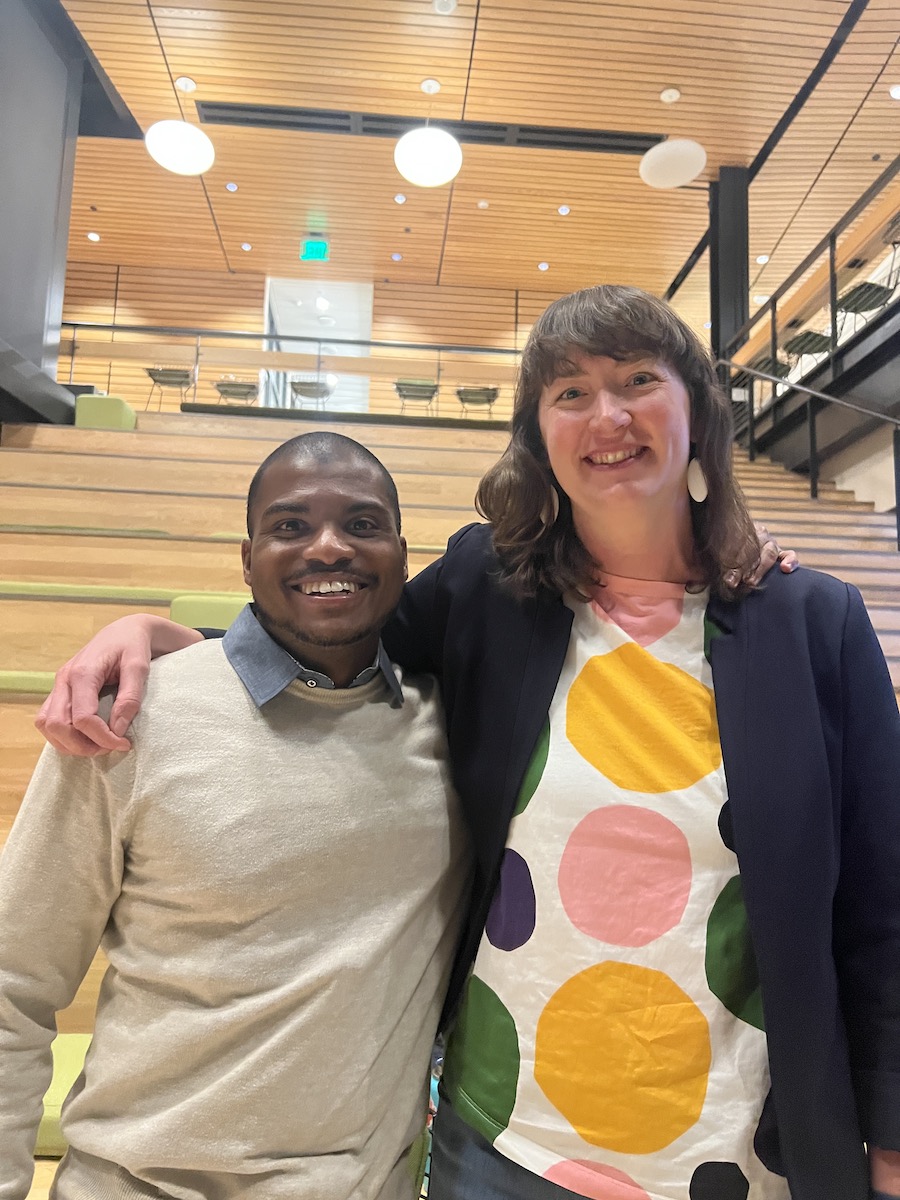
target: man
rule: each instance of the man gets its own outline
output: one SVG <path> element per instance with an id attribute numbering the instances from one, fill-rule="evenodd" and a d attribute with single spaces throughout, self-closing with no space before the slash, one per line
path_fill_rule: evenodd
<path id="1" fill-rule="evenodd" d="M 75 760 L 45 750 L 0 863 L 0 1198 L 25 1200 L 41 1096 L 49 1083 L 54 1013 L 69 1004 L 100 943 L 109 959 L 86 1068 L 66 1107 L 64 1129 L 71 1147 L 56 1176 L 56 1198 L 176 1196 L 185 1200 L 405 1200 L 415 1193 L 409 1150 L 424 1123 L 429 1057 L 459 926 L 468 861 L 449 778 L 436 684 L 429 676 L 398 677 L 379 643 L 380 629 L 399 601 L 407 569 L 394 482 L 373 454 L 339 434 L 313 433 L 293 439 L 268 456 L 251 483 L 242 565 L 254 600 L 223 639 L 196 644 L 152 668 L 146 704 L 131 729 L 133 753 Z"/>

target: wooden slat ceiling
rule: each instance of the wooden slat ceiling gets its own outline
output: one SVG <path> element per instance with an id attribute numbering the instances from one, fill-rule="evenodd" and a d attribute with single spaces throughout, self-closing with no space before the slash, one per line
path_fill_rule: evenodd
<path id="1" fill-rule="evenodd" d="M 189 267 L 290 276 L 515 289 L 556 294 L 602 280 L 631 282 L 662 293 L 707 225 L 706 183 L 721 165 L 748 165 L 816 63 L 848 8 L 849 0 L 619 0 L 558 0 L 542 6 L 508 0 L 461 0 L 452 16 L 437 16 L 429 0 L 318 0 L 191 0 L 189 8 L 141 0 L 64 0 L 67 9 L 142 127 L 168 116 L 197 120 L 193 100 L 269 104 L 690 136 L 702 141 L 710 158 L 704 177 L 687 188 L 658 193 L 639 182 L 637 157 L 466 145 L 463 169 L 452 187 L 420 190 L 399 179 L 388 140 L 209 125 L 218 161 L 203 179 L 180 179 L 154 165 L 140 143 L 82 140 L 77 157 L 70 257 L 112 264 Z M 900 107 L 887 88 L 900 80 L 900 15 L 895 0 L 873 0 L 816 91 L 758 177 L 751 194 L 751 276 L 755 293 L 773 289 L 900 149 Z M 706 279 L 697 271 L 678 304 L 699 327 L 707 317 Z M 332 255 L 328 265 L 298 261 L 299 240 L 319 228 L 328 233 Z M 192 97 L 175 92 L 172 81 L 181 74 L 197 80 Z M 427 98 L 418 86 L 427 75 L 441 80 L 441 93 Z M 661 104 L 658 92 L 669 85 L 682 89 L 678 104 Z M 86 243 L 88 229 L 101 231 L 101 243 Z M 763 252 L 773 257 L 763 270 L 754 261 Z M 401 207 L 392 200 L 398 190 L 409 197 Z"/>

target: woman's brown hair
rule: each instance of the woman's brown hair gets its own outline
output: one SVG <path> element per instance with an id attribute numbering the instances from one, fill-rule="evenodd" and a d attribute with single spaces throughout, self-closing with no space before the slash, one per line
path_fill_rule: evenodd
<path id="1" fill-rule="evenodd" d="M 602 285 L 569 294 L 550 305 L 535 324 L 525 346 L 517 379 L 510 441 L 503 455 L 481 480 L 476 499 L 477 510 L 493 525 L 493 543 L 501 565 L 501 577 L 522 594 L 533 595 L 542 588 L 586 596 L 598 569 L 575 531 L 570 503 L 553 476 L 539 429 L 538 412 L 541 392 L 552 380 L 573 369 L 573 355 L 608 356 L 622 361 L 651 353 L 677 371 L 689 394 L 693 451 L 704 469 L 710 494 L 704 504 L 691 503 L 693 535 L 704 578 L 714 595 L 733 600 L 750 590 L 747 580 L 759 561 L 759 541 L 732 468 L 732 419 L 730 405 L 718 385 L 711 357 L 694 333 L 666 303 L 635 287 Z"/>

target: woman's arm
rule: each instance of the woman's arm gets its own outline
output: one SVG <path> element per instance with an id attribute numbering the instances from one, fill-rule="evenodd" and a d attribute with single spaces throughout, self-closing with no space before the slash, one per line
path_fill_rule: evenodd
<path id="1" fill-rule="evenodd" d="M 38 714 L 35 724 L 47 740 L 61 753 L 87 757 L 115 750 L 129 750 L 131 745 L 124 735 L 140 708 L 152 659 L 202 640 L 202 634 L 161 617 L 148 614 L 135 614 L 118 619 L 103 629 L 57 672 L 53 689 Z M 110 713 L 109 726 L 98 714 L 99 695 L 109 685 L 117 685 L 117 694 Z"/>
<path id="2" fill-rule="evenodd" d="M 843 734 L 841 838 L 841 870 L 834 908 L 834 946 L 863 1136 L 870 1147 L 872 1186 L 877 1190 L 900 1196 L 900 897 L 900 713 L 881 649 L 857 589 L 848 587 L 849 601 L 842 642 L 841 695 L 834 700 L 840 707 Z"/>

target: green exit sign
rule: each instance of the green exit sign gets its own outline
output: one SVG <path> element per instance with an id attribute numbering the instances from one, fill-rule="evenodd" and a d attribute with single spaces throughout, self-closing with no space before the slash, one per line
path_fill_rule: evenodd
<path id="1" fill-rule="evenodd" d="M 322 239 L 308 239 L 303 242 L 300 258 L 304 261 L 327 261 L 329 256 L 329 245 L 327 241 Z"/>

